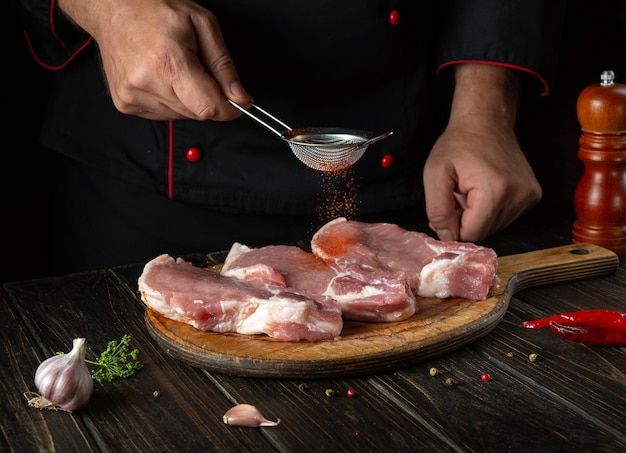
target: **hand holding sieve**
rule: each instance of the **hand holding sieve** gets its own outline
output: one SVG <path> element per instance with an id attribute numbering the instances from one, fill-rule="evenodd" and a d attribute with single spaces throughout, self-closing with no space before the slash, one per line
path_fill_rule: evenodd
<path id="1" fill-rule="evenodd" d="M 262 108 L 252 102 L 251 107 L 257 110 L 276 123 L 285 128 L 282 132 L 263 119 L 240 106 L 233 101 L 229 100 L 232 105 L 270 130 L 288 143 L 295 156 L 308 167 L 321 171 L 338 171 L 350 167 L 360 159 L 368 146 L 393 134 L 392 131 L 377 135 L 371 132 L 353 129 L 319 127 L 309 128 L 298 128 L 294 129 Z"/>

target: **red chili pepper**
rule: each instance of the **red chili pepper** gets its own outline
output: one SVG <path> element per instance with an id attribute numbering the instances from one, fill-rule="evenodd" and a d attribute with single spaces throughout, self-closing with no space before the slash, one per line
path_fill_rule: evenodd
<path id="1" fill-rule="evenodd" d="M 577 342 L 589 345 L 616 346 L 622 346 L 626 345 L 626 331 L 615 331 L 597 328 L 593 328 L 562 325 L 552 321 L 550 324 L 550 328 L 554 333 L 560 337 L 570 341 Z"/>
<path id="2" fill-rule="evenodd" d="M 593 345 L 606 345 L 617 346 L 626 345 L 626 313 L 608 310 L 583 310 L 574 312 L 563 313 L 537 320 L 524 322 L 523 326 L 527 328 L 538 328 L 549 327 L 557 335 L 568 340 Z"/>
<path id="3" fill-rule="evenodd" d="M 557 314 L 552 316 L 531 321 L 524 321 L 523 326 L 527 328 L 538 328 L 549 327 L 551 321 L 566 325 L 581 326 L 603 328 L 611 328 L 614 330 L 622 330 L 626 331 L 626 313 L 608 310 L 580 310 L 580 311 Z"/>

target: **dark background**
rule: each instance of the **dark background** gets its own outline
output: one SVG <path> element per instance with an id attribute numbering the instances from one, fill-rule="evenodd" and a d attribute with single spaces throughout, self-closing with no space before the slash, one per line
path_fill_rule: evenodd
<path id="1" fill-rule="evenodd" d="M 521 113 L 520 128 L 520 139 L 544 189 L 544 197 L 539 207 L 529 215 L 555 203 L 571 203 L 584 166 L 577 157 L 580 128 L 576 114 L 576 101 L 579 93 L 587 86 L 599 82 L 601 70 L 610 69 L 615 72 L 617 82 L 626 83 L 626 0 L 569 0 L 567 9 L 557 79 L 550 95 L 546 98 L 528 100 Z M 50 268 L 52 215 L 54 176 L 54 162 L 51 153 L 39 146 L 38 137 L 46 101 L 49 78 L 48 72 L 37 65 L 31 56 L 21 31 L 7 13 L 3 18 L 7 24 L 9 56 L 4 70 L 6 114 L 9 120 L 5 127 L 5 146 L 3 151 L 1 187 L 4 201 L 3 227 L 0 232 L 3 261 L 0 282 L 33 278 L 54 274 Z"/>

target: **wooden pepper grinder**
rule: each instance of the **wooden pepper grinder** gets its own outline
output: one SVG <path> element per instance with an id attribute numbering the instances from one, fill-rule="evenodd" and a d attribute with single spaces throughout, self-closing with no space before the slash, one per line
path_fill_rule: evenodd
<path id="1" fill-rule="evenodd" d="M 626 254 L 626 85 L 614 82 L 614 71 L 603 71 L 601 75 L 601 83 L 589 86 L 580 93 L 577 103 L 577 112 L 582 131 L 579 141 L 578 157 L 584 162 L 585 170 L 575 192 L 574 205 L 577 219 L 574 223 L 572 236 L 573 242 L 584 242 L 596 244 L 609 249 L 620 255 Z"/>

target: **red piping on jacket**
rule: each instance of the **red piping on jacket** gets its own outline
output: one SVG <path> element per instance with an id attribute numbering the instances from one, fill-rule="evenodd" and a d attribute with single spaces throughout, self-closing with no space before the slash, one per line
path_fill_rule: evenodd
<path id="1" fill-rule="evenodd" d="M 65 44 L 63 40 L 59 37 L 56 31 L 54 24 L 54 12 L 55 0 L 51 0 L 49 14 L 49 22 L 51 27 L 51 31 L 53 35 L 61 44 L 63 48 L 65 48 Z"/>
<path id="2" fill-rule="evenodd" d="M 45 63 L 39 59 L 33 47 L 32 43 L 28 34 L 26 31 L 23 31 L 29 49 L 32 56 L 38 64 L 46 69 L 51 70 L 59 70 L 65 67 L 70 62 L 86 47 L 90 44 L 93 39 L 92 37 L 89 37 L 86 42 L 71 55 L 70 55 L 68 59 L 61 64 L 57 66 L 53 66 Z M 63 47 L 65 47 L 64 42 L 60 41 Z"/>
<path id="3" fill-rule="evenodd" d="M 89 36 L 84 44 L 77 49 L 65 62 L 57 66 L 52 66 L 45 63 L 38 58 L 34 49 L 30 38 L 27 32 L 24 29 L 23 33 L 24 35 L 31 54 L 37 63 L 43 67 L 50 70 L 59 70 L 66 66 L 79 53 L 92 42 L 93 38 Z M 51 33 L 61 46 L 63 48 L 67 47 L 65 43 L 56 32 L 54 21 L 54 10 L 55 0 L 51 0 L 49 14 L 49 21 Z"/>
<path id="4" fill-rule="evenodd" d="M 456 64 L 472 63 L 473 64 L 486 64 L 504 67 L 522 71 L 532 75 L 538 78 L 545 90 L 537 96 L 540 97 L 546 97 L 549 93 L 549 86 L 545 79 L 538 73 L 527 68 L 510 64 L 496 62 L 477 60 L 459 60 L 445 63 L 438 67 L 436 71 L 437 77 L 439 77 L 439 74 L 443 68 Z"/>
<path id="5" fill-rule="evenodd" d="M 173 197 L 173 122 L 171 119 L 168 123 L 168 133 L 169 137 L 168 156 L 168 195 L 171 200 Z"/>

